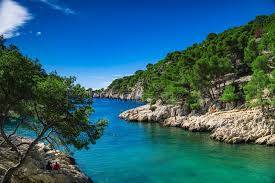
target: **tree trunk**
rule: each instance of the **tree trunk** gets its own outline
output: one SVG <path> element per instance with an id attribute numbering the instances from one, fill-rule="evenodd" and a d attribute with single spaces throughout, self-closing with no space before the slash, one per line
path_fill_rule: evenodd
<path id="1" fill-rule="evenodd" d="M 23 162 L 20 161 L 16 166 L 9 168 L 5 174 L 1 183 L 11 183 L 11 179 L 15 171 L 16 171 L 22 166 Z"/>
<path id="2" fill-rule="evenodd" d="M 15 144 L 13 144 L 6 134 L 4 130 L 4 126 L 6 118 L 4 117 L 5 118 L 1 118 L 0 121 L 0 131 L 1 135 L 6 143 L 11 147 L 13 151 L 16 151 L 17 155 L 20 156 L 21 156 L 21 155 L 18 149 Z"/>
<path id="3" fill-rule="evenodd" d="M 21 155 L 17 147 L 16 148 L 16 144 L 15 146 L 11 141 L 6 135 L 2 126 L 0 126 L 0 131 L 1 135 L 4 139 L 4 140 L 8 145 L 9 146 L 13 149 L 11 150 L 16 152 L 18 156 L 22 156 Z"/>
<path id="4" fill-rule="evenodd" d="M 11 181 L 11 179 L 13 175 L 25 162 L 28 156 L 35 146 L 44 135 L 47 131 L 49 128 L 50 127 L 46 126 L 32 143 L 31 143 L 23 157 L 21 158 L 20 159 L 19 163 L 15 166 L 7 170 L 7 172 L 5 174 L 1 183 L 10 183 Z"/>

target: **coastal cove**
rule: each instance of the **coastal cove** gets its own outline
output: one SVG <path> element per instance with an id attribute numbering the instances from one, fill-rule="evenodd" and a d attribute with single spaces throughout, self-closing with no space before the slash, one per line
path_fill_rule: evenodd
<path id="1" fill-rule="evenodd" d="M 275 148 L 271 146 L 242 144 L 227 144 L 212 140 L 209 136 L 209 133 L 195 132 L 191 132 L 175 127 L 163 127 L 157 123 L 144 123 L 128 122 L 119 118 L 118 115 L 123 111 L 143 105 L 143 103 L 132 100 L 102 99 L 94 99 L 93 106 L 96 112 L 90 117 L 93 121 L 104 118 L 109 120 L 109 124 L 102 138 L 88 150 L 74 151 L 73 155 L 82 172 L 91 178 L 96 183 L 110 183 L 131 182 L 135 183 L 144 182 L 200 182 L 203 180 L 205 182 L 256 182 L 273 183 L 275 179 L 275 174 L 274 170 L 275 162 L 274 158 L 275 152 Z M 18 135 L 33 136 L 21 128 Z"/>
<path id="2" fill-rule="evenodd" d="M 227 182 L 263 182 L 272 183 L 275 179 L 275 174 L 274 170 L 275 162 L 274 157 L 275 151 L 274 147 L 270 147 L 258 145 L 246 145 L 248 144 L 234 145 L 221 143 L 210 139 L 208 133 L 198 133 L 190 132 L 177 128 L 166 128 L 154 123 L 141 123 L 127 122 L 117 117 L 123 111 L 142 105 L 142 103 L 133 101 L 125 101 L 109 99 L 94 99 L 94 104 L 95 112 L 93 115 L 93 120 L 104 118 L 108 119 L 110 123 L 103 137 L 90 150 L 76 151 L 74 156 L 81 169 L 96 182 L 125 182 L 129 181 L 134 182 L 190 182 Z"/>
<path id="3" fill-rule="evenodd" d="M 233 2 L 229 0 L 219 1 L 215 0 L 195 1 L 190 0 L 106 1 L 26 0 L 0 0 L 0 183 L 207 183 L 275 183 L 275 8 L 275 0 L 267 2 L 247 0 Z"/>

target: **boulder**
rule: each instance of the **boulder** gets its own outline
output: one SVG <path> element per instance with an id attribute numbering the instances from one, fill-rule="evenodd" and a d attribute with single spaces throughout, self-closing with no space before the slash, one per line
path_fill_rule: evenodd
<path id="1" fill-rule="evenodd" d="M 267 142 L 267 145 L 273 145 L 274 147 L 275 143 L 275 135 L 271 135 L 273 136 L 271 137 L 270 138 Z"/>
<path id="2" fill-rule="evenodd" d="M 264 136 L 259 138 L 254 142 L 257 144 L 264 144 L 270 139 L 271 135 L 266 135 L 268 136 Z"/>

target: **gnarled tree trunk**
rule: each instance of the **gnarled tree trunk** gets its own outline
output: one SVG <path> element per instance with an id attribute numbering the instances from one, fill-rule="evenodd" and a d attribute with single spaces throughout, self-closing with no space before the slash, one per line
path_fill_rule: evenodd
<path id="1" fill-rule="evenodd" d="M 13 167 L 9 168 L 5 174 L 1 183 L 10 183 L 11 181 L 11 179 L 13 175 L 26 161 L 26 160 L 30 153 L 38 142 L 39 142 L 44 135 L 47 131 L 49 128 L 49 126 L 44 127 L 43 129 L 37 137 L 29 146 L 27 150 L 23 156 L 22 155 L 18 164 L 17 164 Z"/>

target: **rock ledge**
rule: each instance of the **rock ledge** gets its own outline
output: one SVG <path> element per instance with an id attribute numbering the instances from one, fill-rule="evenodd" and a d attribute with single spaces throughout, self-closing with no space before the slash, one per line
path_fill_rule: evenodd
<path id="1" fill-rule="evenodd" d="M 45 183 L 90 183 L 93 181 L 89 177 L 82 173 L 76 164 L 74 159 L 60 151 L 51 149 L 46 145 L 42 143 L 38 143 L 35 148 L 31 154 L 28 158 L 27 162 L 16 174 L 12 179 L 12 183 L 38 183 L 36 182 Z M 2 176 L 5 174 L 5 170 L 12 166 L 16 163 L 16 157 L 15 153 L 11 151 L 6 146 L 0 147 L 0 181 Z M 61 163 L 61 169 L 57 171 L 51 170 L 46 170 L 46 165 L 48 161 Z M 16 137 L 15 141 L 22 142 L 27 142 L 31 140 L 24 138 L 20 137 Z M 27 147 L 22 146 L 21 150 L 25 150 L 23 149 Z"/>
<path id="2" fill-rule="evenodd" d="M 211 138 L 228 143 L 255 143 L 260 144 L 275 145 L 275 133 L 274 135 L 275 124 L 274 120 L 271 122 L 266 122 L 265 118 L 259 109 L 251 109 L 247 110 L 243 109 L 239 109 L 231 110 L 227 111 L 209 112 L 203 115 L 186 115 L 180 107 L 181 106 L 165 105 L 159 104 L 152 105 L 152 106 L 148 104 L 134 109 L 128 110 L 120 114 L 119 117 L 126 120 L 130 121 L 145 122 L 155 122 L 159 123 L 164 126 L 179 127 L 191 131 L 206 131 L 211 133 Z"/>

